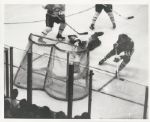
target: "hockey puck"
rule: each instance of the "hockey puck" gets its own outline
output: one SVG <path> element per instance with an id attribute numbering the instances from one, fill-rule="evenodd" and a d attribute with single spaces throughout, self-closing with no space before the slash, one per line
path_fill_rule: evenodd
<path id="1" fill-rule="evenodd" d="M 132 16 L 128 17 L 128 19 L 133 19 L 134 17 L 135 16 Z"/>
<path id="2" fill-rule="evenodd" d="M 120 78 L 119 79 L 119 80 L 124 81 L 126 79 Z"/>

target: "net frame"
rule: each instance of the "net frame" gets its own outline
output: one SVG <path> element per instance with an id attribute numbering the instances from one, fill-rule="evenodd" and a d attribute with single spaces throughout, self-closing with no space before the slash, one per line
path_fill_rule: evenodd
<path id="1" fill-rule="evenodd" d="M 88 78 L 89 70 L 89 54 L 88 50 L 84 49 L 84 50 L 73 52 L 75 51 L 69 51 L 61 49 L 57 46 L 58 43 L 62 43 L 72 46 L 72 45 L 65 42 L 58 42 L 54 44 L 40 44 L 34 41 L 33 41 L 32 37 L 34 36 L 41 37 L 41 36 L 33 34 L 30 34 L 29 38 L 27 39 L 29 39 L 29 43 L 27 48 L 27 52 L 31 49 L 32 51 L 32 46 L 35 45 L 46 47 L 50 47 L 53 49 L 49 50 L 52 52 L 50 52 L 50 56 L 48 57 L 52 58 L 53 57 L 52 54 L 53 50 L 55 49 L 67 54 L 67 67 L 66 82 L 65 80 L 66 84 L 66 97 L 67 95 L 67 86 L 68 82 L 67 84 L 68 75 L 67 77 L 68 71 L 68 66 L 70 62 L 69 59 L 70 54 L 73 53 L 79 54 L 82 53 L 86 53 L 87 55 L 86 54 L 87 58 L 86 56 L 87 60 L 88 58 L 86 66 L 80 65 L 80 67 L 82 67 L 86 69 L 85 78 L 85 84 L 87 85 L 83 86 L 81 85 L 78 86 L 78 84 L 74 84 L 75 88 L 77 86 L 83 88 L 85 89 L 85 93 L 84 94 L 80 96 L 80 95 L 77 97 L 73 97 L 73 100 L 79 100 L 87 96 L 88 94 L 88 86 L 89 88 L 88 84 L 89 76 Z M 47 80 L 46 80 L 48 73 L 49 72 L 46 72 L 46 76 L 45 76 L 43 88 L 34 88 L 32 89 L 39 90 L 43 90 L 50 96 L 56 99 L 61 100 L 65 100 L 66 102 L 67 98 L 67 97 L 62 98 L 58 96 L 56 96 L 50 93 L 46 88 L 46 84 Z M 22 65 L 21 65 L 24 61 L 27 55 L 27 53 L 25 53 L 25 55 L 21 62 L 17 72 L 14 79 L 14 83 L 17 87 L 26 89 L 26 87 L 16 83 L 16 79 L 20 69 L 22 68 Z M 53 39 L 45 37 L 47 39 L 52 41 L 57 41 L 56 40 Z M 50 58 L 47 66 L 48 67 L 49 67 L 51 59 Z M 80 77 L 78 77 L 74 80 L 80 80 Z M 33 70 L 32 74 L 34 72 Z M 76 47 L 75 45 L 74 47 Z M 33 51 L 32 53 L 34 53 Z"/>

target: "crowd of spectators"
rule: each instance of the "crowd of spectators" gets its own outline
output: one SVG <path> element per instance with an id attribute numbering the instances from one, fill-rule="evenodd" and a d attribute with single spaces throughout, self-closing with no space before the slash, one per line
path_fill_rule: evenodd
<path id="1" fill-rule="evenodd" d="M 56 112 L 52 111 L 49 107 L 45 106 L 42 106 L 42 107 L 35 105 L 37 104 L 32 104 L 28 103 L 26 99 L 22 99 L 19 101 L 16 99 L 18 95 L 18 91 L 17 89 L 13 89 L 12 91 L 11 98 L 6 98 L 5 96 L 4 103 L 4 118 L 32 118 L 39 119 L 37 118 L 42 119 L 67 119 L 67 115 L 62 111 Z M 81 115 L 77 115 L 71 119 L 90 119 L 90 117 L 88 113 L 86 112 L 82 113 Z"/>

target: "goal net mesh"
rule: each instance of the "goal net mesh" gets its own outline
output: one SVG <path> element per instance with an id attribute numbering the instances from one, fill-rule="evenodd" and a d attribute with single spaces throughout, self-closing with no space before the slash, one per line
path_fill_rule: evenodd
<path id="1" fill-rule="evenodd" d="M 74 64 L 74 71 L 73 96 L 73 100 L 78 100 L 83 98 L 87 96 L 88 92 L 88 75 L 89 59 L 89 55 L 87 51 L 69 44 L 70 43 L 62 42 L 54 41 L 54 40 L 47 38 L 42 38 L 45 40 L 49 42 L 49 44 L 41 44 L 37 43 L 37 41 L 39 37 L 38 35 L 30 34 L 29 38 L 29 42 L 26 53 L 25 54 L 21 62 L 17 72 L 15 76 L 14 83 L 17 86 L 21 88 L 27 88 L 27 52 L 32 49 L 32 88 L 34 89 L 43 90 L 47 93 L 52 97 L 61 100 L 67 100 L 67 85 L 69 81 L 68 80 L 68 68 L 69 64 Z"/>

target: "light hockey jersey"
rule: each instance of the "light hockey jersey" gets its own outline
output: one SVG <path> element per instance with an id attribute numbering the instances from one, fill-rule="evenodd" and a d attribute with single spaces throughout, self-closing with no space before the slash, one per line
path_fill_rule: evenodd
<path id="1" fill-rule="evenodd" d="M 64 14 L 65 8 L 65 4 L 47 4 L 45 7 L 46 10 L 47 8 L 47 13 L 53 15 L 57 15 Z"/>

